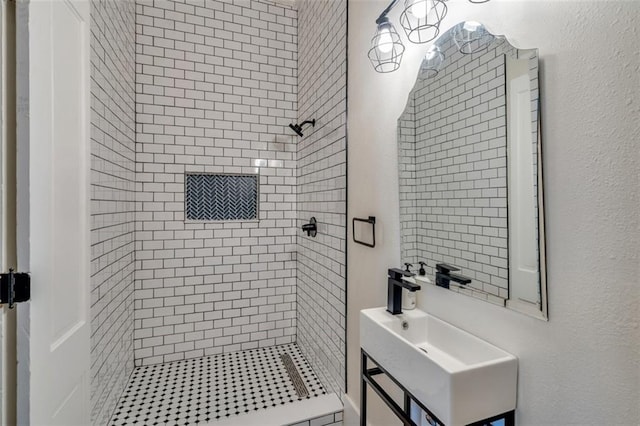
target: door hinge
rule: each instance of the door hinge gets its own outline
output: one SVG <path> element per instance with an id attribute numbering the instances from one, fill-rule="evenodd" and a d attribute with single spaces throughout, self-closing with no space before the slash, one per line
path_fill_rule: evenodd
<path id="1" fill-rule="evenodd" d="M 28 301 L 30 298 L 30 275 L 27 273 L 14 273 L 13 269 L 9 269 L 9 273 L 0 274 L 0 304 L 9 304 L 9 308 L 13 308 L 15 303 Z"/>

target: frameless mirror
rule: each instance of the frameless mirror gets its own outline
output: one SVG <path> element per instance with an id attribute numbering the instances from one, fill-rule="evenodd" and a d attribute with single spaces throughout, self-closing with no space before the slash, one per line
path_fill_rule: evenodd
<path id="1" fill-rule="evenodd" d="M 450 281 L 449 289 L 545 319 L 547 315 L 540 131 L 537 49 L 517 49 L 502 36 L 493 35 L 477 22 L 462 22 L 444 33 L 426 53 L 405 110 L 398 121 L 398 147 L 402 262 L 426 262 L 427 275 L 434 281 L 436 263 L 445 263 L 460 268 L 459 274 L 472 279 L 467 285 Z"/>

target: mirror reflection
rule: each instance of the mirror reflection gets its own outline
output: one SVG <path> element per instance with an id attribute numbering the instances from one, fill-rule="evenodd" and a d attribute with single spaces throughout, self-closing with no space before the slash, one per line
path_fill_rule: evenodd
<path id="1" fill-rule="evenodd" d="M 461 268 L 458 273 L 470 279 L 468 284 L 451 283 L 449 289 L 546 319 L 546 289 L 544 261 L 544 224 L 543 220 L 539 126 L 538 58 L 536 49 L 523 50 L 515 48 L 502 36 L 495 36 L 477 22 L 462 22 L 443 34 L 426 53 L 404 112 L 398 121 L 398 146 L 402 261 L 417 265 L 421 261 L 427 262 L 427 274 L 433 281 L 436 264 L 444 263 Z"/>

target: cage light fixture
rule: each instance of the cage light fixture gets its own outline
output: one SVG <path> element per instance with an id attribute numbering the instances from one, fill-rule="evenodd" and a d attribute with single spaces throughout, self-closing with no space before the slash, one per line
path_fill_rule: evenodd
<path id="1" fill-rule="evenodd" d="M 420 79 L 426 79 L 435 77 L 439 72 L 444 61 L 445 57 L 438 45 L 433 44 L 427 52 L 421 64 L 420 70 L 418 75 Z"/>
<path id="2" fill-rule="evenodd" d="M 440 25 L 447 13 L 448 8 L 445 0 L 404 0 L 404 8 L 400 16 L 400 24 L 410 42 L 417 43 L 426 43 L 438 37 L 440 30 Z M 405 48 L 399 35 L 392 23 L 388 19 L 387 15 L 400 0 L 392 0 L 376 20 L 377 30 L 371 41 L 371 46 L 368 52 L 368 56 L 375 70 L 381 73 L 393 72 L 399 68 Z M 454 40 L 462 53 L 474 53 L 487 47 L 495 39 L 482 25 L 467 21 L 459 29 L 458 39 L 454 31 Z M 484 3 L 490 0 L 468 0 L 473 3 Z M 432 61 L 436 61 L 440 56 L 434 52 Z"/>
<path id="3" fill-rule="evenodd" d="M 371 46 L 368 53 L 368 56 L 375 70 L 380 73 L 386 73 L 395 71 L 399 68 L 405 48 L 401 40 L 400 36 L 384 13 L 385 16 L 381 15 L 377 21 L 377 31 L 371 41 Z"/>
<path id="4" fill-rule="evenodd" d="M 400 16 L 400 23 L 407 37 L 411 42 L 419 44 L 428 42 L 434 39 L 438 36 L 440 29 L 440 25 L 447 12 L 447 7 L 444 0 L 405 0 L 404 5 L 404 9 Z"/>
<path id="5" fill-rule="evenodd" d="M 464 54 L 472 54 L 484 50 L 495 40 L 495 36 L 486 30 L 486 28 L 480 23 L 473 21 L 466 21 L 459 24 L 453 29 L 453 39 L 460 52 Z"/>

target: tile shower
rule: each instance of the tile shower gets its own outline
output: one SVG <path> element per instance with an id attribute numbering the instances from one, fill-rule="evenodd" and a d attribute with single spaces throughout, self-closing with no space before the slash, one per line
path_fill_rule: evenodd
<path id="1" fill-rule="evenodd" d="M 121 407 L 143 407 L 149 397 L 131 393 L 144 377 L 160 384 L 156 373 L 165 372 L 176 380 L 185 368 L 199 368 L 198 378 L 215 378 L 221 369 L 232 371 L 250 356 L 267 351 L 288 351 L 314 393 L 344 392 L 345 351 L 346 121 L 346 1 L 301 1 L 297 8 L 264 0 L 168 1 L 92 1 L 92 103 L 92 424 L 122 423 Z M 288 129 L 289 123 L 315 117 L 318 125 L 301 139 Z M 312 215 L 318 219 L 319 233 L 315 239 L 303 235 L 299 229 Z M 217 392 L 192 378 L 192 388 L 205 392 L 215 407 Z M 218 194 L 226 187 L 225 205 L 206 203 L 203 194 Z M 227 186 L 243 177 L 258 179 L 253 191 L 248 181 L 233 189 Z M 285 375 L 268 385 L 290 386 Z M 338 415 L 331 414 L 322 425 L 341 421 Z M 147 404 L 144 415 L 161 409 Z M 256 402 L 252 409 L 265 408 Z"/>

